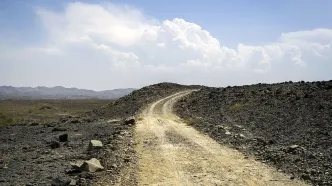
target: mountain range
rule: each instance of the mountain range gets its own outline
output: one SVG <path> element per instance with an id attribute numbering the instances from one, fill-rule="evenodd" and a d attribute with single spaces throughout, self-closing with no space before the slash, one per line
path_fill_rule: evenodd
<path id="1" fill-rule="evenodd" d="M 53 87 L 49 87 L 39 86 L 34 88 L 32 87 L 20 87 L 4 86 L 0 86 L 0 99 L 57 99 L 116 99 L 126 95 L 130 93 L 134 90 L 133 88 L 119 89 L 99 91 L 88 90 L 84 89 L 72 88 L 67 88 L 60 86 Z"/>

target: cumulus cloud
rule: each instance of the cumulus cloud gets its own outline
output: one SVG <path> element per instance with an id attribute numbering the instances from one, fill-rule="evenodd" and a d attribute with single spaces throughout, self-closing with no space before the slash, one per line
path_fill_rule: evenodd
<path id="1" fill-rule="evenodd" d="M 47 38 L 42 45 L 26 47 L 20 51 L 12 51 L 6 60 L 13 65 L 7 65 L 18 77 L 11 79 L 12 83 L 22 82 L 26 80 L 25 85 L 32 82 L 50 84 L 39 79 L 44 73 L 35 73 L 31 66 L 38 65 L 37 69 L 43 71 L 53 65 L 53 71 L 47 75 L 54 84 L 102 89 L 121 87 L 137 87 L 162 81 L 171 81 L 188 84 L 201 84 L 217 86 L 236 84 L 245 84 L 261 82 L 273 82 L 289 80 L 307 80 L 330 79 L 332 75 L 328 73 L 324 73 L 327 68 L 332 70 L 332 57 L 331 53 L 332 29 L 319 29 L 286 33 L 281 33 L 279 40 L 260 46 L 252 46 L 244 44 L 240 44 L 234 49 L 224 46 L 206 30 L 195 24 L 179 18 L 168 20 L 159 21 L 145 15 L 138 9 L 125 5 L 103 4 L 88 4 L 76 2 L 68 4 L 64 10 L 57 12 L 40 7 L 36 9 L 36 13 L 46 33 Z M 18 68 L 19 64 L 29 65 L 30 72 L 24 72 Z M 19 52 L 21 57 L 16 57 Z M 62 72 L 59 77 L 58 71 Z"/>

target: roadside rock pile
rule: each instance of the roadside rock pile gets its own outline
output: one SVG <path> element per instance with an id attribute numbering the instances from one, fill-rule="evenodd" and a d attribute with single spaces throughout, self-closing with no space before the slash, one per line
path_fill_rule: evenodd
<path id="1" fill-rule="evenodd" d="M 332 81 L 324 81 L 322 82 L 300 82 L 296 83 L 288 82 L 277 84 L 261 84 L 246 86 L 241 86 L 222 88 L 202 88 L 200 91 L 194 92 L 178 102 L 176 106 L 176 112 L 190 125 L 206 133 L 219 142 L 228 145 L 260 160 L 274 166 L 278 169 L 293 175 L 289 178 L 299 177 L 316 185 L 332 185 Z"/>
<path id="2" fill-rule="evenodd" d="M 135 152 L 133 151 L 132 134 L 132 128 L 119 122 L 110 124 L 105 122 L 94 122 L 88 123 L 67 124 L 69 123 L 57 124 L 39 125 L 35 126 L 19 125 L 1 127 L 0 132 L 0 185 L 85 185 L 91 185 L 99 177 L 107 177 L 107 184 L 114 182 L 124 167 L 131 163 L 135 163 Z M 128 156 L 134 157 L 128 162 Z M 76 170 L 73 162 L 77 163 Z M 79 166 L 77 162 L 82 162 Z M 116 167 L 112 166 L 114 164 L 118 165 Z"/>

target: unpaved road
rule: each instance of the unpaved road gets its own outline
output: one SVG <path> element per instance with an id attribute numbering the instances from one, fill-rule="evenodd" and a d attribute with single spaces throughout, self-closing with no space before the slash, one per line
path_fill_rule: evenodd
<path id="1" fill-rule="evenodd" d="M 264 186 L 269 185 L 277 186 L 284 185 L 307 185 L 299 180 L 290 180 L 288 175 L 283 174 L 270 167 L 251 158 L 245 158 L 244 155 L 237 151 L 221 145 L 216 142 L 209 137 L 199 132 L 182 122 L 177 116 L 172 113 L 172 107 L 177 99 L 192 92 L 190 91 L 184 91 L 159 100 L 148 107 L 142 114 L 136 129 L 137 150 L 139 158 L 138 184 L 141 185 L 201 185 L 235 185 L 233 186 L 247 185 L 251 186 L 258 185 Z"/>

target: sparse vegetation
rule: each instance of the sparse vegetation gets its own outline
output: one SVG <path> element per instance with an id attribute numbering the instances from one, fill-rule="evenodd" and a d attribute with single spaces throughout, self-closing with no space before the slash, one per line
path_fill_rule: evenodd
<path id="1" fill-rule="evenodd" d="M 237 103 L 234 104 L 230 106 L 230 110 L 234 111 L 241 110 L 239 109 L 243 108 L 243 104 Z"/>
<path id="2" fill-rule="evenodd" d="M 61 118 L 67 116 L 77 116 L 86 112 L 103 106 L 108 104 L 112 102 L 111 100 L 101 100 L 93 99 L 95 100 L 87 99 L 89 100 L 83 100 L 6 100 L 0 101 L 0 125 L 21 124 L 28 124 L 33 122 L 42 124 L 54 121 L 57 121 Z"/>
<path id="3" fill-rule="evenodd" d="M 2 113 L 0 113 L 0 125 L 8 125 L 13 123 L 14 121 L 12 118 Z"/>

